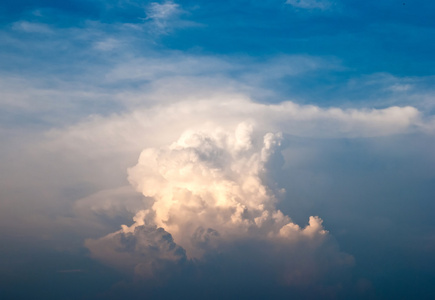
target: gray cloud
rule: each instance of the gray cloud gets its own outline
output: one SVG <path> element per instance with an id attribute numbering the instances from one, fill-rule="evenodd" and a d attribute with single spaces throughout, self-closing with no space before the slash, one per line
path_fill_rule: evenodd
<path id="1" fill-rule="evenodd" d="M 90 250 L 93 257 L 127 272 L 134 272 L 135 275 L 144 278 L 150 278 L 154 279 L 163 276 L 169 276 L 165 273 L 172 272 L 175 267 L 186 259 L 185 250 L 174 243 L 171 235 L 162 228 L 158 228 L 152 225 L 141 225 L 136 227 L 132 232 L 126 232 L 120 231 L 106 236 L 97 240 L 87 240 L 85 244 Z"/>

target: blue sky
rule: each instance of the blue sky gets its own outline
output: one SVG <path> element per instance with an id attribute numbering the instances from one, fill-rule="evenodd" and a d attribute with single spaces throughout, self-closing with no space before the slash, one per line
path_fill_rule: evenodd
<path id="1" fill-rule="evenodd" d="M 118 1 L 1 1 L 0 6 L 0 229 L 0 294 L 2 299 L 98 299 L 152 298 L 171 299 L 181 294 L 188 298 L 264 299 L 266 294 L 278 299 L 285 297 L 335 299 L 433 299 L 434 287 L 435 224 L 433 220 L 435 188 L 435 97 L 434 84 L 435 22 L 433 16 L 435 4 L 430 1 L 336 1 L 328 0 L 202 1 Z"/>

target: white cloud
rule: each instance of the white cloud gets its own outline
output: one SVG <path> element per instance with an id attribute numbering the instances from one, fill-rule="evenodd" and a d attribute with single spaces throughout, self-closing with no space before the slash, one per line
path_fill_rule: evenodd
<path id="1" fill-rule="evenodd" d="M 12 29 L 14 30 L 21 31 L 29 33 L 33 33 L 48 34 L 53 32 L 49 26 L 45 24 L 25 21 L 19 21 L 12 24 Z"/>
<path id="2" fill-rule="evenodd" d="M 174 3 L 171 1 L 167 1 L 162 4 L 155 2 L 151 3 L 147 10 L 147 17 L 151 19 L 159 21 L 160 20 L 166 20 L 172 17 L 180 12 L 180 9 L 178 4 Z"/>
<path id="3" fill-rule="evenodd" d="M 93 192 L 125 185 L 126 171 L 127 167 L 134 165 L 140 152 L 144 149 L 165 149 L 186 131 L 211 134 L 218 128 L 227 135 L 232 134 L 234 139 L 241 142 L 232 146 L 235 149 L 248 151 L 250 142 L 259 156 L 267 157 L 266 145 L 272 146 L 275 141 L 269 133 L 282 132 L 284 137 L 288 135 L 294 136 L 318 138 L 341 138 L 382 136 L 407 133 L 421 130 L 430 131 L 434 124 L 421 119 L 419 111 L 411 107 L 392 107 L 384 109 L 345 109 L 298 105 L 292 102 L 286 102 L 278 104 L 264 104 L 252 102 L 247 95 L 223 92 L 218 88 L 201 84 L 195 95 L 195 84 L 185 90 L 186 85 L 179 83 L 177 79 L 165 80 L 163 86 L 181 87 L 169 90 L 160 88 L 141 95 L 148 107 L 136 108 L 129 112 L 105 116 L 93 116 L 75 125 L 62 129 L 53 130 L 48 133 L 44 142 L 40 142 L 37 147 L 31 147 L 35 153 L 49 153 L 53 165 L 65 165 L 68 169 L 68 176 L 56 176 L 57 180 L 78 182 L 85 182 L 90 186 L 95 186 Z M 92 215 L 108 215 L 111 220 L 115 220 L 116 213 L 125 218 L 139 210 L 150 208 L 149 204 L 144 203 L 140 206 L 131 206 L 129 199 L 123 204 L 122 193 L 101 193 L 78 202 L 80 209 L 79 215 L 86 216 L 85 209 L 92 210 Z M 248 121 L 255 129 L 250 137 L 249 126 L 235 130 L 238 124 Z M 266 137 L 263 147 L 259 148 L 258 141 L 262 141 Z M 274 190 L 275 196 L 280 194 Z M 201 225 L 206 231 L 208 227 Z"/>
<path id="4" fill-rule="evenodd" d="M 95 42 L 94 44 L 94 48 L 101 51 L 110 51 L 119 47 L 121 43 L 121 42 L 116 39 L 112 38 L 108 38 Z"/>
<path id="5" fill-rule="evenodd" d="M 307 9 L 319 9 L 324 10 L 330 8 L 331 4 L 331 2 L 326 0 L 287 0 L 286 3 L 291 5 L 295 7 Z"/>
<path id="6" fill-rule="evenodd" d="M 210 228 L 218 233 L 221 238 L 235 237 L 246 234 L 257 227 L 261 230 L 261 225 L 271 223 L 281 226 L 290 221 L 272 208 L 276 199 L 268 188 L 261 183 L 260 177 L 273 146 L 279 144 L 279 135 L 265 135 L 264 140 L 254 141 L 250 127 L 242 122 L 232 134 L 222 130 L 198 132 L 187 131 L 174 143 L 167 148 L 158 149 L 150 148 L 143 151 L 137 165 L 129 170 L 129 181 L 144 195 L 155 199 L 152 209 L 155 223 L 172 234 L 176 242 L 185 248 L 190 256 L 196 256 L 193 252 L 201 249 L 192 249 L 191 240 L 199 228 Z"/>
<path id="7" fill-rule="evenodd" d="M 171 1 L 166 1 L 163 3 L 152 2 L 147 8 L 146 13 L 147 16 L 145 20 L 150 20 L 152 25 L 152 29 L 159 34 L 165 34 L 169 32 L 173 27 L 179 27 L 190 26 L 194 24 L 190 22 L 184 22 L 179 20 L 179 16 L 184 12 L 179 5 Z"/>
<path id="8" fill-rule="evenodd" d="M 220 126 L 224 128 L 233 128 L 242 121 L 249 120 L 264 134 L 268 131 L 280 131 L 286 134 L 308 137 L 370 137 L 404 133 L 416 130 L 423 124 L 418 110 L 412 107 L 391 107 L 383 109 L 356 109 L 326 108 L 310 105 L 299 105 L 289 101 L 278 104 L 264 104 L 252 102 L 246 95 L 230 93 L 218 94 L 211 94 L 206 101 L 202 99 L 203 94 L 186 96 L 174 89 L 171 93 L 166 94 L 167 90 L 157 92 L 144 95 L 147 99 L 162 99 L 162 104 L 155 104 L 148 108 L 138 108 L 132 112 L 104 117 L 94 117 L 64 130 L 56 130 L 49 133 L 58 145 L 69 145 L 80 150 L 82 144 L 93 143 L 92 150 L 107 153 L 119 151 L 138 151 L 142 148 L 149 146 L 162 145 L 175 140 L 184 130 Z M 148 132 L 159 132 L 159 135 L 149 135 Z M 176 99 L 180 102 L 170 103 L 171 99 Z M 172 93 L 179 93 L 178 97 Z"/>
<path id="9" fill-rule="evenodd" d="M 282 253 L 298 249 L 298 258 L 311 261 L 313 267 L 304 278 L 303 283 L 317 274 L 316 252 L 320 251 L 337 265 L 350 265 L 351 259 L 334 247 L 330 250 L 331 237 L 323 227 L 321 218 L 311 217 L 307 226 L 300 226 L 278 210 L 276 204 L 284 193 L 268 178 L 267 165 L 279 146 L 281 139 L 287 135 L 322 138 L 334 138 L 371 137 L 407 133 L 424 127 L 419 111 L 412 107 L 391 107 L 383 109 L 356 109 L 326 108 L 310 105 L 298 105 L 289 101 L 278 104 L 264 104 L 253 102 L 246 94 L 225 92 L 218 88 L 205 85 L 186 87 L 184 78 L 164 78 L 161 87 L 173 86 L 171 90 L 158 88 L 149 90 L 142 96 L 146 101 L 147 107 L 137 107 L 130 112 L 106 116 L 94 116 L 83 122 L 62 130 L 51 131 L 47 137 L 53 141 L 46 147 L 73 154 L 76 160 L 93 158 L 94 162 L 85 165 L 91 169 L 103 166 L 105 170 L 116 170 L 118 174 L 123 172 L 122 166 L 133 165 L 138 153 L 142 152 L 136 166 L 129 170 L 129 182 L 147 198 L 142 207 L 135 206 L 129 213 L 137 212 L 133 224 L 129 223 L 116 232 L 100 239 L 90 240 L 86 243 L 96 258 L 109 263 L 114 260 L 118 267 L 127 269 L 139 276 L 154 276 L 152 260 L 142 264 L 141 271 L 134 271 L 142 256 L 147 256 L 147 247 L 119 254 L 115 247 L 124 248 L 123 239 L 133 239 L 140 243 L 142 230 L 163 230 L 172 237 L 175 244 L 186 252 L 186 257 L 204 260 L 218 250 L 232 257 L 235 243 L 258 241 L 275 248 L 271 255 L 280 255 L 298 268 L 304 267 Z M 90 198 L 83 203 L 102 214 L 124 213 L 119 200 L 106 202 L 101 194 L 98 199 Z M 277 276 L 290 284 L 297 282 L 296 275 L 287 270 Z M 183 258 L 173 257 L 164 263 L 177 269 Z M 129 262 L 122 266 L 123 256 Z M 159 261 L 159 257 L 150 255 Z"/>
<path id="10" fill-rule="evenodd" d="M 152 207 L 137 212 L 132 226 L 122 225 L 122 229 L 99 239 L 87 240 L 86 245 L 91 251 L 93 257 L 121 269 L 129 270 L 139 277 L 154 278 L 179 267 L 188 258 L 193 259 L 189 263 L 209 264 L 208 258 L 216 253 L 235 258 L 242 254 L 237 249 L 237 244 L 261 243 L 256 250 L 248 250 L 243 253 L 245 259 L 256 265 L 263 246 L 268 249 L 261 259 L 267 264 L 282 261 L 282 267 L 274 272 L 281 284 L 299 286 L 311 283 L 338 266 L 348 268 L 353 262 L 351 257 L 335 248 L 328 232 L 324 229 L 320 217 L 310 217 L 309 224 L 302 228 L 276 208 L 276 203 L 284 191 L 265 184 L 266 164 L 279 148 L 282 137 L 280 133 L 261 133 L 251 124 L 243 122 L 230 130 L 219 127 L 204 126 L 199 130 L 187 130 L 174 142 L 162 147 L 151 147 L 142 151 L 137 165 L 129 169 L 129 181 L 142 195 L 153 200 Z"/>
<path id="11" fill-rule="evenodd" d="M 388 89 L 394 92 L 404 92 L 408 91 L 413 88 L 413 86 L 409 84 L 393 84 L 392 86 L 388 87 Z"/>

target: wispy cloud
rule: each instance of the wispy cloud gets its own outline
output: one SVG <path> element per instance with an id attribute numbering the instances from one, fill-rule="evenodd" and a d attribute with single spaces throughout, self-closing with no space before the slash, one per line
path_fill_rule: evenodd
<path id="1" fill-rule="evenodd" d="M 292 6 L 305 9 L 318 9 L 325 10 L 330 8 L 332 4 L 330 1 L 326 0 L 287 0 L 286 3 Z"/>
<path id="2" fill-rule="evenodd" d="M 184 13 L 179 4 L 177 4 L 171 1 L 166 1 L 162 3 L 153 2 L 147 7 L 146 12 L 146 16 L 145 20 L 149 20 L 153 30 L 158 33 L 165 34 L 172 30 L 175 27 L 183 26 L 182 24 L 186 25 L 186 23 L 179 20 L 179 16 Z"/>
<path id="3" fill-rule="evenodd" d="M 147 18 L 154 20 L 157 22 L 160 21 L 164 21 L 169 19 L 177 15 L 181 12 L 180 6 L 177 4 L 171 1 L 167 1 L 161 4 L 156 2 L 151 3 L 147 10 Z"/>
<path id="4" fill-rule="evenodd" d="M 29 33 L 33 33 L 46 34 L 53 33 L 53 31 L 48 25 L 40 23 L 37 23 L 25 21 L 19 21 L 12 24 L 12 29 L 18 31 L 20 31 Z"/>

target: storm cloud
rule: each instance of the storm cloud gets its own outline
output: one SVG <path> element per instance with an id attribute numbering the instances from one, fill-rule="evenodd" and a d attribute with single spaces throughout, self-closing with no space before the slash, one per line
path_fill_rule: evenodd
<path id="1" fill-rule="evenodd" d="M 86 1 L 64 2 L 31 0 L 23 2 L 2 1 L 0 7 L 0 299 L 335 299 L 432 299 L 434 294 L 435 208 L 435 142 L 434 59 L 434 4 L 428 1 L 407 2 L 287 0 L 277 1 Z"/>

